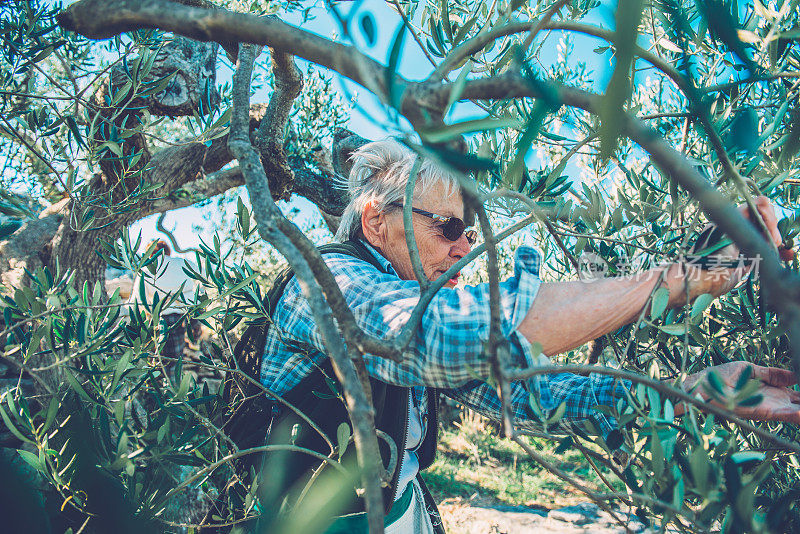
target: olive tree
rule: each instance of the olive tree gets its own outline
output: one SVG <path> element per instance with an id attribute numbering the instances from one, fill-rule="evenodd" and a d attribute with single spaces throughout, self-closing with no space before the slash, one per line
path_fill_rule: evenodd
<path id="1" fill-rule="evenodd" d="M 34 382 L 36 406 L 16 388 L 5 396 L 4 423 L 25 446 L 19 454 L 61 498 L 69 520 L 101 529 L 110 516 L 177 526 L 161 512 L 188 488 L 212 499 L 224 488 L 218 474 L 251 450 L 237 450 L 215 418 L 216 396 L 179 371 L 167 384 L 155 383 L 150 362 L 162 343 L 156 320 L 164 301 L 121 315 L 118 295 L 105 296 L 101 283 L 106 262 L 139 271 L 153 264 L 124 229 L 144 216 L 190 205 L 244 184 L 253 210 L 239 204 L 237 228 L 244 243 L 269 242 L 301 279 L 353 420 L 327 462 L 355 439 L 371 531 L 382 531 L 379 454 L 361 354 L 401 360 L 430 298 L 456 271 L 485 253 L 480 274 L 495 294 L 506 257 L 503 240 L 524 229 L 533 230 L 544 253 L 548 277 L 564 279 L 577 277 L 587 253 L 610 275 L 684 257 L 706 222 L 717 224 L 731 241 L 756 262 L 758 273 L 718 302 L 703 294 L 683 308 L 666 312 L 667 293 L 656 289 L 638 321 L 550 364 L 526 369 L 511 368 L 496 319 L 487 342 L 487 368 L 475 371 L 506 399 L 509 381 L 557 371 L 603 373 L 632 380 L 631 397 L 604 410 L 618 419 L 620 429 L 604 437 L 594 429 L 565 437 L 550 436 L 548 428 L 560 415 L 540 410 L 543 434 L 582 451 L 599 472 L 624 481 L 628 491 L 602 490 L 561 472 L 518 431 L 508 411 L 503 412 L 503 432 L 545 467 L 608 509 L 625 502 L 643 519 L 688 531 L 713 529 L 768 531 L 796 526 L 797 430 L 789 425 L 752 424 L 733 415 L 731 408 L 761 402 L 748 375 L 730 392 L 711 373 L 706 390 L 717 404 L 707 404 L 678 387 L 687 374 L 731 359 L 800 369 L 800 283 L 796 261 L 788 265 L 762 235 L 762 221 L 748 222 L 735 207 L 767 194 L 784 210 L 780 227 L 788 247 L 796 234 L 798 125 L 798 12 L 796 2 L 739 4 L 714 0 L 600 3 L 591 1 L 390 3 L 399 16 L 385 63 L 361 52 L 350 34 L 355 23 L 369 39 L 377 38 L 374 19 L 354 17 L 336 1 L 326 6 L 341 23 L 341 38 L 333 41 L 283 21 L 279 14 L 304 7 L 293 3 L 246 6 L 253 14 L 198 0 L 80 0 L 61 10 L 23 2 L 3 6 L 4 116 L 7 234 L 0 246 L 5 296 L 5 361 Z M 420 278 L 420 304 L 405 328 L 393 340 L 375 339 L 360 329 L 314 245 L 274 203 L 295 193 L 313 200 L 333 228 L 346 200 L 334 176 L 347 173 L 346 154 L 365 140 L 338 127 L 341 116 L 324 109 L 311 110 L 308 95 L 330 94 L 323 86 L 304 88 L 297 58 L 357 83 L 410 126 L 408 146 L 460 172 L 465 203 L 476 214 L 484 242 L 435 282 Z M 233 327 L 265 315 L 257 275 L 247 263 L 235 262 L 218 240 L 199 251 L 201 292 L 188 313 L 218 328 L 221 341 L 202 364 L 224 370 Z M 612 61 L 611 77 L 602 85 L 575 61 L 574 43 L 589 40 L 601 43 L 593 52 Z M 431 63 L 423 80 L 408 80 L 397 68 L 411 46 Z M 256 515 L 254 483 L 228 517 L 210 518 L 220 525 Z M 157 399 L 159 416 L 141 415 L 133 398 L 143 390 Z M 539 58 L 558 37 L 564 37 L 562 58 L 550 69 Z M 230 85 L 216 86 L 217 61 L 229 61 L 235 72 Z M 17 178 L 47 202 L 35 207 L 12 186 Z M 251 103 L 255 75 L 270 89 L 267 104 Z M 191 465 L 196 471 L 169 482 L 167 464 Z M 466 104 L 481 116 L 457 121 L 451 111 Z M 80 433 L 89 432 L 96 446 L 77 446 Z M 302 129 L 297 113 L 321 126 Z M 611 12 L 610 30 L 598 21 Z"/>

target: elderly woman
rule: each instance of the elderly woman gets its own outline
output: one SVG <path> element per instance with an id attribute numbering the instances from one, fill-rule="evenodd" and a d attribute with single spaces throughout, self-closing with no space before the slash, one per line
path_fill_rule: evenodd
<path id="1" fill-rule="evenodd" d="M 402 362 L 365 355 L 376 412 L 376 425 L 399 447 L 398 462 L 385 493 L 386 532 L 427 533 L 441 529 L 435 507 L 417 472 L 431 464 L 436 448 L 436 412 L 431 387 L 490 417 L 499 418 L 500 402 L 494 389 L 480 379 L 490 377 L 490 365 L 485 352 L 490 320 L 488 284 L 456 289 L 457 273 L 430 303 Z M 343 215 L 336 240 L 351 244 L 358 253 L 328 253 L 324 256 L 360 326 L 371 335 L 384 338 L 394 336 L 408 321 L 420 295 L 404 234 L 403 205 L 405 186 L 417 156 L 395 140 L 368 143 L 354 154 L 349 181 L 350 202 Z M 567 351 L 632 322 L 640 314 L 656 284 L 663 283 L 670 291 L 670 307 L 683 304 L 688 283 L 689 299 L 706 292 L 718 296 L 736 285 L 742 270 L 720 273 L 695 272 L 688 280 L 680 265 L 662 266 L 634 276 L 597 280 L 590 284 L 579 282 L 542 283 L 539 278 L 540 255 L 531 247 L 516 250 L 514 275 L 500 285 L 502 328 L 514 365 L 525 367 L 536 363 L 532 343 L 540 344 L 545 356 Z M 315 321 L 295 279 L 287 284 L 273 314 L 273 323 L 268 333 L 261 371 L 261 383 L 307 414 L 335 442 L 339 424 L 348 422 Z M 415 235 L 424 274 L 430 281 L 439 277 L 470 251 L 475 234 L 467 228 L 464 203 L 456 179 L 429 160 L 418 165 L 411 209 Z M 569 428 L 589 422 L 604 435 L 615 427 L 615 422 L 594 408 L 600 405 L 615 407 L 630 385 L 603 375 L 583 376 L 561 373 L 512 384 L 510 402 L 518 425 L 535 428 L 542 416 L 566 404 L 560 427 Z M 790 372 L 755 367 L 756 375 L 764 380 L 765 400 L 758 409 L 742 415 L 798 421 L 797 395 L 786 388 L 792 381 Z M 265 472 L 276 503 L 294 482 L 302 486 L 319 463 L 287 456 L 270 455 Z M 270 443 L 290 442 L 327 453 L 321 436 L 291 411 L 278 407 L 270 432 Z M 352 491 L 339 491 L 337 518 L 327 532 L 367 532 L 363 507 Z M 775 217 L 766 199 L 759 199 L 759 208 L 774 237 L 778 236 Z M 745 363 L 718 369 L 724 381 L 734 382 Z"/>

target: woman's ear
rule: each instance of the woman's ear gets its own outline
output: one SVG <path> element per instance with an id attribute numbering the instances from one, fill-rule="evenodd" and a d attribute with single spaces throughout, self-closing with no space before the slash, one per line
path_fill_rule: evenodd
<path id="1" fill-rule="evenodd" d="M 363 209 L 361 217 L 362 232 L 367 242 L 378 250 L 382 250 L 385 244 L 387 235 L 386 218 L 384 212 L 376 208 L 373 202 L 368 202 Z"/>

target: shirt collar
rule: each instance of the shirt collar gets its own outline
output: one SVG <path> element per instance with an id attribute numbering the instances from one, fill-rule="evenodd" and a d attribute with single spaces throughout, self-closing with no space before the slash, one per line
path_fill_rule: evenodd
<path id="1" fill-rule="evenodd" d="M 379 262 L 385 271 L 393 274 L 397 275 L 397 273 L 389 261 L 384 257 L 369 243 L 363 239 L 358 239 L 370 252 Z"/>

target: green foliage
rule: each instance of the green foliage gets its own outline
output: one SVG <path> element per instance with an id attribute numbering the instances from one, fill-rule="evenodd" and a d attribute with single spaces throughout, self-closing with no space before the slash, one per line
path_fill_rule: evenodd
<path id="1" fill-rule="evenodd" d="M 797 92 L 773 74 L 783 72 L 793 77 L 800 62 L 797 49 L 783 40 L 780 55 L 761 38 L 792 31 L 799 22 L 790 2 L 780 2 L 773 12 L 760 4 L 669 2 L 643 9 L 641 25 L 635 17 L 638 7 L 616 15 L 619 34 L 597 53 L 614 50 L 617 68 L 605 94 L 607 115 L 600 113 L 605 133 L 590 114 L 556 106 L 532 124 L 537 101 L 493 102 L 486 106 L 487 117 L 438 127 L 436 141 L 473 129 L 473 124 L 482 124 L 485 131 L 469 137 L 473 150 L 483 158 L 496 161 L 499 171 L 477 171 L 479 183 L 492 190 L 505 188 L 525 194 L 547 212 L 552 226 L 531 231 L 545 256 L 544 275 L 550 279 L 574 279 L 577 274 L 571 261 L 591 252 L 608 275 L 629 275 L 688 253 L 692 237 L 706 222 L 695 201 L 639 150 L 617 137 L 615 121 L 629 99 L 628 109 L 649 119 L 649 125 L 675 146 L 680 146 L 692 163 L 734 200 L 757 190 L 772 197 L 782 209 L 780 229 L 785 239 L 797 235 L 798 197 L 797 166 L 790 164 L 794 129 L 789 111 L 797 106 Z M 622 450 L 631 462 L 620 476 L 629 489 L 643 498 L 635 500 L 642 518 L 658 526 L 691 525 L 688 530 L 710 528 L 719 520 L 727 532 L 790 530 L 800 523 L 800 511 L 787 505 L 798 477 L 796 454 L 775 449 L 769 441 L 691 409 L 684 417 L 675 417 L 675 402 L 641 385 L 635 386 L 630 405 L 617 407 L 623 430 L 606 438 L 585 437 L 610 453 Z M 764 306 L 755 276 L 718 302 L 703 294 L 683 309 L 666 310 L 669 295 L 664 288 L 654 292 L 642 320 L 609 335 L 599 363 L 629 368 L 665 381 L 734 359 L 788 368 L 787 340 L 778 318 Z M 447 58 L 476 28 L 501 27 L 509 13 L 478 2 L 446 6 L 432 1 L 424 7 L 422 34 L 432 56 Z M 521 60 L 519 49 L 525 34 L 492 42 L 471 57 L 458 74 L 459 82 L 512 69 L 541 69 L 540 53 L 553 38 L 537 37 Z M 744 380 L 729 393 L 712 373 L 708 393 L 724 406 L 751 406 L 761 402 L 753 381 Z M 550 77 L 588 88 L 597 86 L 572 53 L 560 57 Z M 495 196 L 496 231 L 527 211 L 524 202 Z M 640 46 L 653 46 L 666 66 L 636 74 L 644 66 L 632 44 L 638 30 Z M 537 19 L 549 6 L 512 4 L 519 19 Z M 752 187 L 746 193 L 724 169 L 728 160 Z M 798 437 L 795 427 L 760 425 L 794 442 Z M 580 20 L 592 7 L 573 3 L 569 19 Z M 581 350 L 558 357 L 561 362 L 575 362 L 585 357 Z M 486 281 L 479 268 L 466 277 L 471 281 Z M 502 248 L 507 259 L 522 238 Z M 583 184 L 567 178 L 581 170 Z M 563 51 L 571 48 L 571 39 L 561 39 Z M 454 28 L 469 27 L 457 40 Z M 602 164 L 603 156 L 610 156 L 613 164 Z M 539 131 L 530 140 L 531 125 Z"/>
<path id="2" fill-rule="evenodd" d="M 420 42 L 443 76 L 453 80 L 444 121 L 418 127 L 424 150 L 477 177 L 497 230 L 535 211 L 549 220 L 502 244 L 498 269 L 509 272 L 514 247 L 531 238 L 541 247 L 545 280 L 575 279 L 581 255 L 590 256 L 609 275 L 628 275 L 687 255 L 693 237 L 707 222 L 696 201 L 619 132 L 621 113 L 638 115 L 735 203 L 761 192 L 780 205 L 780 231 L 788 244 L 800 234 L 800 184 L 797 74 L 800 67 L 797 1 L 779 0 L 776 4 L 670 0 L 656 4 L 622 3 L 614 32 L 603 32 L 596 20 L 603 7 L 595 0 L 575 1 L 548 15 L 552 3 L 435 0 L 400 5 L 414 24 L 386 29 L 368 12 L 350 26 L 363 32 L 368 43 L 389 42 L 383 99 L 396 117 L 404 97 L 398 79 L 407 47 Z M 182 363 L 160 358 L 166 340 L 161 311 L 177 303 L 212 334 L 198 367 L 219 372 L 239 332 L 249 320 L 264 320 L 263 290 L 280 257 L 262 249 L 247 204 L 236 201 L 236 217 L 223 220 L 221 233 L 200 246 L 190 276 L 200 287 L 191 302 L 176 293 L 129 307 L 99 284 L 76 283 L 75 265 L 36 269 L 20 287 L 3 288 L 3 357 L 32 377 L 55 369 L 58 380 L 38 385 L 51 394 L 40 402 L 14 387 L 0 396 L 2 426 L 22 445 L 17 454 L 42 480 L 54 515 L 76 530 L 87 517 L 120 517 L 134 523 L 168 530 L 176 500 L 189 491 L 198 503 L 214 500 L 230 479 L 232 445 L 219 427 L 218 393 Z M 175 75 L 153 73 L 153 62 L 171 36 L 144 29 L 98 44 L 62 31 L 53 20 L 59 8 L 44 2 L 12 1 L 0 6 L 0 133 L 7 141 L 0 149 L 0 240 L 50 203 L 69 196 L 77 202 L 68 224 L 75 230 L 98 230 L 165 194 L 142 180 L 144 151 L 130 142 L 143 133 L 158 148 L 192 137 L 208 144 L 228 133 L 230 87 L 209 88 L 193 116 L 175 122 L 137 113 L 137 103 L 170 87 Z M 750 431 L 705 414 L 643 384 L 633 384 L 629 400 L 603 410 L 620 421 L 620 429 L 604 437 L 592 431 L 551 442 L 566 459 L 590 451 L 626 461 L 579 474 L 597 488 L 608 481 L 615 500 L 626 486 L 642 520 L 665 528 L 763 532 L 800 529 L 800 510 L 796 505 L 800 466 L 797 455 Z M 667 310 L 669 292 L 657 288 L 637 322 L 607 335 L 598 363 L 628 369 L 670 383 L 709 366 L 736 360 L 788 368 L 786 325 L 764 304 L 755 275 L 719 301 L 702 294 L 683 308 Z M 330 144 L 332 130 L 347 121 L 348 110 L 327 76 L 308 69 L 305 86 L 292 111 L 285 142 L 286 154 L 320 168 L 319 149 Z M 468 81 L 517 72 L 541 97 L 472 101 L 468 113 L 459 112 Z M 605 107 L 592 113 L 565 105 L 552 83 L 598 91 L 601 77 L 579 51 L 592 48 L 603 61 L 614 55 L 614 68 L 602 99 Z M 98 252 L 110 266 L 151 277 L 158 261 L 125 231 L 117 241 L 98 243 Z M 529 502 L 535 464 L 508 443 L 490 438 L 494 457 L 520 466 L 516 487 L 496 490 L 514 502 Z M 758 404 L 757 383 L 743 374 L 732 389 L 711 373 L 704 392 L 726 408 Z M 229 2 L 228 8 L 265 15 L 306 8 L 295 3 Z M 255 516 L 257 487 L 242 488 L 236 511 Z M 795 426 L 762 424 L 758 427 L 795 443 L 800 437 Z M 99 195 L 91 179 L 103 167 L 119 181 Z M 440 146 L 465 134 L 471 156 Z M 463 55 L 459 48 L 494 31 L 498 37 Z M 465 278 L 478 283 L 487 279 L 482 258 Z M 562 364 L 585 360 L 582 348 L 555 358 Z M 556 32 L 529 33 L 547 15 Z M 350 429 L 340 428 L 337 456 L 349 445 Z M 97 94 L 109 114 L 94 113 L 89 102 Z M 260 74 L 253 88 L 271 87 L 271 76 Z M 544 426 L 557 422 L 561 413 L 541 413 Z M 115 68 L 122 71 L 121 83 L 110 84 L 107 74 Z M 435 472 L 447 482 L 448 467 L 443 460 Z M 505 26 L 520 22 L 525 31 L 509 32 Z M 600 35 L 587 49 L 584 33 Z M 179 199 L 186 191 L 164 193 Z"/>
<path id="3" fill-rule="evenodd" d="M 54 395 L 46 404 L 31 404 L 15 390 L 3 394 L 0 411 L 5 427 L 28 447 L 18 453 L 61 498 L 65 509 L 97 514 L 103 521 L 123 517 L 140 528 L 157 518 L 177 520 L 166 498 L 180 481 L 181 468 L 205 466 L 236 449 L 218 429 L 218 396 L 207 381 L 198 382 L 196 370 L 185 369 L 182 361 L 170 361 L 161 356 L 168 333 L 160 320 L 161 310 L 176 304 L 184 306 L 186 316 L 197 319 L 221 334 L 218 339 L 229 342 L 224 333 L 232 331 L 240 321 L 263 316 L 263 294 L 249 265 L 230 262 L 231 251 L 224 253 L 216 236 L 210 246 L 203 245 L 196 255 L 198 269 L 186 273 L 199 283 L 199 290 L 192 302 L 184 302 L 179 294 L 166 295 L 138 306 L 123 303 L 117 292 L 107 299 L 101 285 L 74 287 L 74 273 L 43 269 L 31 274 L 32 284 L 3 297 L 3 314 L 7 328 L 5 355 L 19 354 L 23 369 L 58 367 L 65 383 L 54 388 Z M 161 255 L 138 254 L 140 239 L 132 240 L 126 231 L 117 242 L 105 244 L 103 254 L 108 263 L 151 278 Z M 208 369 L 226 369 L 221 354 L 232 349 L 213 344 L 196 365 Z M 229 467 L 225 466 L 202 483 L 200 492 L 210 499 L 223 488 Z M 117 510 L 97 510 L 107 485 L 117 487 Z M 249 210 L 241 208 L 242 221 L 249 220 Z M 252 237 L 244 224 L 242 238 Z M 97 475 L 87 474 L 97 468 Z"/>

